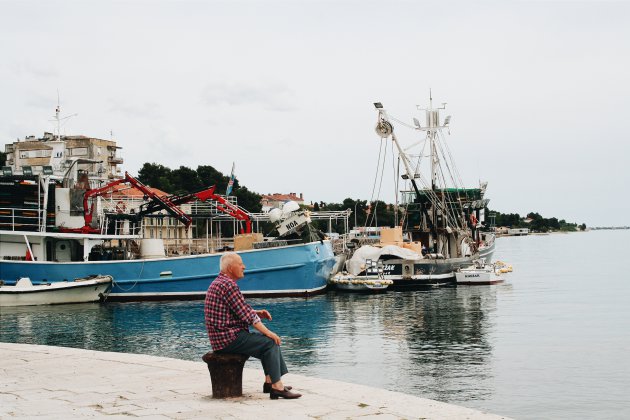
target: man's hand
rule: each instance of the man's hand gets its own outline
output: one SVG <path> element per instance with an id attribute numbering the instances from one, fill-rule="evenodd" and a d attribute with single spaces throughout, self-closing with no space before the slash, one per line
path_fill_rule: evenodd
<path id="1" fill-rule="evenodd" d="M 266 310 L 259 310 L 255 312 L 257 313 L 257 314 L 261 319 L 265 319 L 272 320 L 272 317 L 270 313 Z"/>
<path id="2" fill-rule="evenodd" d="M 281 340 L 279 336 L 273 332 L 269 330 L 268 331 L 267 337 L 271 338 L 279 347 L 281 344 Z"/>

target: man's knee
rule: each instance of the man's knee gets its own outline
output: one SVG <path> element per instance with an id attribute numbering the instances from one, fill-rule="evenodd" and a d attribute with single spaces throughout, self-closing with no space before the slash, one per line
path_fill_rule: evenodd
<path id="1" fill-rule="evenodd" d="M 278 347 L 274 340 L 268 337 L 264 336 L 263 335 L 264 339 L 262 342 L 261 346 L 264 350 L 265 351 L 274 350 Z"/>
<path id="2" fill-rule="evenodd" d="M 260 357 L 262 358 L 271 356 L 273 357 L 280 352 L 280 347 L 276 344 L 274 340 L 265 336 L 262 336 L 258 343 L 259 345 L 259 349 Z"/>

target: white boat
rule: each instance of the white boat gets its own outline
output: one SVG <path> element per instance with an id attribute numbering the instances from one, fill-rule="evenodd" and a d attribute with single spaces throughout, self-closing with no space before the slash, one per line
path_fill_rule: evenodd
<path id="1" fill-rule="evenodd" d="M 384 279 L 382 275 L 363 275 L 357 276 L 346 273 L 341 273 L 334 275 L 328 282 L 338 290 L 364 292 L 376 292 L 385 291 L 389 286 L 393 284 L 392 280 Z"/>
<path id="2" fill-rule="evenodd" d="M 54 304 L 77 303 L 93 302 L 105 299 L 112 287 L 113 279 L 111 276 L 104 275 L 77 279 L 70 282 L 54 282 L 34 285 L 28 277 L 20 278 L 14 286 L 0 286 L 0 307 L 17 306 L 45 305 Z"/>
<path id="3" fill-rule="evenodd" d="M 502 278 L 494 264 L 486 264 L 484 259 L 474 261 L 473 265 L 460 268 L 455 274 L 457 285 L 490 285 L 503 283 L 506 279 Z"/>

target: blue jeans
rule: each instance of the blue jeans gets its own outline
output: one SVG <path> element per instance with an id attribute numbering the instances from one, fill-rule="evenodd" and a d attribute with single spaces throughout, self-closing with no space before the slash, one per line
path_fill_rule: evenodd
<path id="1" fill-rule="evenodd" d="M 237 336 L 236 339 L 223 349 L 216 351 L 218 353 L 234 353 L 243 354 L 260 359 L 262 364 L 265 375 L 270 375 L 272 383 L 278 382 L 284 374 L 289 373 L 281 352 L 280 346 L 276 345 L 272 339 L 257 333 L 251 333 L 248 331 L 240 331 Z"/>

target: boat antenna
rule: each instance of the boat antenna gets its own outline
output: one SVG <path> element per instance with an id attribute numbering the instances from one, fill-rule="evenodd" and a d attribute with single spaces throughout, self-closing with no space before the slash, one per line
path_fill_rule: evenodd
<path id="1" fill-rule="evenodd" d="M 55 115 L 51 121 L 56 123 L 56 127 L 55 140 L 60 141 L 61 139 L 61 130 L 62 122 L 65 123 L 69 119 L 78 115 L 77 113 L 62 118 L 60 117 L 61 111 L 59 90 L 57 90 L 57 94 L 58 100 L 57 106 L 55 110 Z"/>

